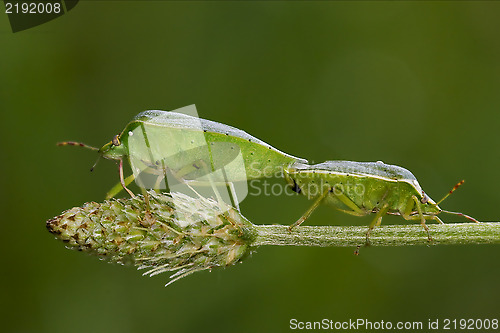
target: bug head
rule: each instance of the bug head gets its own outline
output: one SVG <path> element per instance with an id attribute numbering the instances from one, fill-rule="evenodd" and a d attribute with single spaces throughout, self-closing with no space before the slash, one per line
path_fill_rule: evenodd
<path id="1" fill-rule="evenodd" d="M 115 135 L 110 142 L 101 147 L 98 151 L 101 156 L 107 159 L 118 160 L 120 160 L 126 155 L 125 148 L 120 139 L 120 135 Z"/>
<path id="2" fill-rule="evenodd" d="M 421 191 L 421 195 L 420 199 L 422 210 L 423 212 L 427 214 L 436 215 L 440 213 L 441 209 L 435 201 L 431 198 L 423 191 Z"/>
<path id="3" fill-rule="evenodd" d="M 413 189 L 416 193 L 415 196 L 420 202 L 420 208 L 424 214 L 429 215 L 435 215 L 439 214 L 441 210 L 434 200 L 427 195 L 422 189 L 420 185 L 416 179 L 413 179 L 410 184 L 412 185 Z M 414 208 L 414 213 L 418 212 L 416 203 L 411 207 Z"/>

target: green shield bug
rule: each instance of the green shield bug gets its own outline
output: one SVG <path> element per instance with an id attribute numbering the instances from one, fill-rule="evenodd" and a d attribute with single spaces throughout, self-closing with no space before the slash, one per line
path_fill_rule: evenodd
<path id="1" fill-rule="evenodd" d="M 285 178 L 294 191 L 315 200 L 312 206 L 302 217 L 289 227 L 290 231 L 308 218 L 321 202 L 325 202 L 334 206 L 343 212 L 357 216 L 364 216 L 372 213 L 376 215 L 368 227 L 367 238 L 370 232 L 376 225 L 380 225 L 382 218 L 385 214 L 400 215 L 406 220 L 419 220 L 423 227 L 428 232 L 425 221 L 431 219 L 443 224 L 437 215 L 442 212 L 462 216 L 474 222 L 479 222 L 471 217 L 462 213 L 446 211 L 437 206 L 464 182 L 459 183 L 442 199 L 436 203 L 423 191 L 416 178 L 410 171 L 398 166 L 386 164 L 380 161 L 376 162 L 328 161 L 320 164 L 312 165 L 297 163 L 285 169 Z"/>
<path id="2" fill-rule="evenodd" d="M 193 105 L 174 111 L 146 111 L 138 114 L 124 129 L 120 134 L 114 136 L 112 140 L 99 149 L 75 142 L 64 142 L 59 145 L 76 145 L 98 151 L 101 157 L 119 162 L 120 183 L 109 192 L 107 197 L 113 197 L 124 187 L 132 197 L 133 193 L 125 187 L 135 179 L 140 188 L 157 189 L 167 188 L 172 191 L 187 193 L 186 186 L 208 185 L 209 190 L 218 184 L 228 185 L 232 203 L 236 207 L 241 198 L 243 190 L 234 189 L 232 184 L 249 180 L 265 177 L 262 170 L 267 169 L 282 170 L 296 162 L 307 163 L 307 161 L 284 153 L 239 129 L 223 124 L 197 117 L 196 110 Z M 123 160 L 129 160 L 133 175 L 123 178 Z M 216 197 L 220 197 L 220 191 L 214 190 Z"/>

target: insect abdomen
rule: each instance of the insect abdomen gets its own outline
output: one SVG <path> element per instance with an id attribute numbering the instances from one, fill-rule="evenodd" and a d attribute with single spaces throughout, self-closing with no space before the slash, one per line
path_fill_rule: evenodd
<path id="1" fill-rule="evenodd" d="M 340 209 L 349 210 L 349 207 L 339 199 L 339 195 L 344 195 L 358 207 L 365 214 L 377 211 L 387 204 L 390 212 L 399 213 L 403 211 L 408 201 L 408 197 L 415 193 L 414 189 L 408 182 L 401 180 L 382 177 L 378 175 L 364 175 L 318 169 L 316 165 L 306 166 L 300 164 L 300 168 L 294 169 L 293 167 L 288 170 L 288 177 L 293 181 L 290 183 L 300 189 L 300 193 L 306 195 L 310 199 L 316 198 L 327 190 L 332 193 L 325 198 L 326 202 Z M 324 166 L 323 163 L 318 166 Z"/>
<path id="2" fill-rule="evenodd" d="M 165 120 L 165 122 L 152 122 L 151 119 L 141 120 L 143 117 L 130 123 L 123 132 L 121 140 L 127 144 L 129 151 L 129 156 L 133 156 L 149 165 L 165 165 L 174 172 L 192 166 L 193 170 L 200 169 L 190 175 L 186 175 L 185 179 L 196 178 L 196 173 L 206 174 L 206 171 L 200 170 L 205 166 L 216 170 L 225 167 L 225 178 L 233 182 L 243 181 L 265 177 L 279 176 L 284 168 L 296 162 L 307 163 L 307 161 L 284 153 L 242 131 L 229 126 L 180 114 L 179 119 L 184 121 L 170 123 Z M 225 181 L 214 175 L 213 181 Z M 170 112 L 165 112 L 165 116 L 173 114 Z M 193 123 L 198 119 L 198 127 Z M 164 115 L 158 111 L 154 114 Z M 204 129 L 204 125 L 209 129 Z"/>

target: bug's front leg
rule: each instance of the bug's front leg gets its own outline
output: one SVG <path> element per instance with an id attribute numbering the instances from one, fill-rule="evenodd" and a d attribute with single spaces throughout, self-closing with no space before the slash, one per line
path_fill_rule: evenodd
<path id="1" fill-rule="evenodd" d="M 124 189 L 121 182 L 119 182 L 109 190 L 106 195 L 106 200 L 108 200 L 112 198 L 122 191 Z M 124 179 L 124 182 L 127 187 L 135 178 L 134 174 L 133 174 Z"/>
<path id="2" fill-rule="evenodd" d="M 119 162 L 119 174 L 120 182 L 122 186 L 129 194 L 133 199 L 135 196 L 132 191 L 129 190 L 126 186 L 125 179 L 124 181 L 123 164 L 123 159 L 120 159 Z M 128 176 L 127 180 L 129 178 Z"/>
<path id="3" fill-rule="evenodd" d="M 435 220 L 440 224 L 444 224 L 444 222 L 437 216 L 435 215 L 431 218 Z"/>
<path id="4" fill-rule="evenodd" d="M 402 215 L 402 217 L 406 220 L 416 220 L 420 219 L 420 223 L 427 233 L 429 242 L 432 241 L 432 237 L 430 236 L 430 232 L 425 222 L 426 221 L 424 215 L 422 211 L 421 204 L 420 200 L 414 195 L 412 195 L 412 196 L 408 201 L 406 210 Z M 412 217 L 411 213 L 413 210 L 413 206 L 416 206 L 418 213 L 418 215 L 413 215 Z M 432 219 L 436 219 L 442 223 L 436 216 Z"/>

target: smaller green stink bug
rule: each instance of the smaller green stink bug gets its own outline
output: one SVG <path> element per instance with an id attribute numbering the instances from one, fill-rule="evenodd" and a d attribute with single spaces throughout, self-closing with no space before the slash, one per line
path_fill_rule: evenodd
<path id="1" fill-rule="evenodd" d="M 471 217 L 462 213 L 448 211 L 441 209 L 438 205 L 464 181 L 459 182 L 443 199 L 436 203 L 424 192 L 413 174 L 408 170 L 398 166 L 386 164 L 380 161 L 376 162 L 328 161 L 320 164 L 312 165 L 296 163 L 285 170 L 285 177 L 293 190 L 315 200 L 310 209 L 288 229 L 291 230 L 305 221 L 317 207 L 320 203 L 325 202 L 334 206 L 340 211 L 357 216 L 364 216 L 372 213 L 376 214 L 369 226 L 367 237 L 374 227 L 381 224 L 382 217 L 386 214 L 399 215 L 406 220 L 419 220 L 423 227 L 428 232 L 425 221 L 431 219 L 443 224 L 437 215 L 443 212 L 462 216 L 474 222 L 479 222 Z"/>

